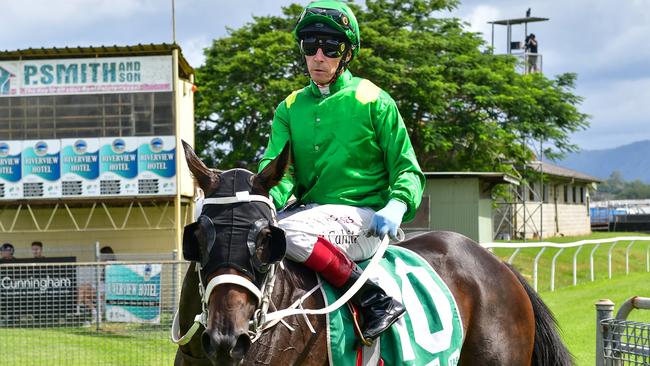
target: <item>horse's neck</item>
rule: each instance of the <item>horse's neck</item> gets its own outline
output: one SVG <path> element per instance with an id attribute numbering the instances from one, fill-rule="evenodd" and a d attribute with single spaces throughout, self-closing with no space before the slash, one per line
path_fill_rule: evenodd
<path id="1" fill-rule="evenodd" d="M 275 285 L 272 297 L 273 304 L 279 309 L 285 309 L 308 292 L 318 285 L 315 274 L 302 265 L 286 260 L 284 262 L 284 269 L 279 268 L 275 282 Z M 308 300 L 313 302 L 315 299 L 317 303 L 322 304 L 322 296 L 320 292 L 314 292 Z"/>
<path id="2" fill-rule="evenodd" d="M 284 317 L 285 322 L 295 330 L 290 330 L 281 322 L 265 332 L 253 345 L 246 358 L 245 365 L 264 364 L 284 364 L 323 365 L 327 363 L 325 320 L 325 316 L 309 316 L 310 322 L 316 333 L 312 335 L 303 315 Z M 314 273 L 308 270 L 303 266 L 285 260 L 285 269 L 279 269 L 275 281 L 272 302 L 269 312 L 286 309 L 312 289 L 318 284 Z M 324 303 L 321 292 L 317 291 L 303 300 L 303 307 L 309 309 L 322 308 Z"/>

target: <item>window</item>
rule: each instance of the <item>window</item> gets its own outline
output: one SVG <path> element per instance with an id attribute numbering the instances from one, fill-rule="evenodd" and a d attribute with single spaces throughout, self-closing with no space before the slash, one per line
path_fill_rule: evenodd
<path id="1" fill-rule="evenodd" d="M 577 189 L 576 188 L 578 187 L 572 186 L 572 199 L 573 203 L 577 203 L 578 202 L 578 198 L 576 193 Z"/>
<path id="2" fill-rule="evenodd" d="M 568 185 L 564 185 L 563 188 L 563 196 L 564 200 L 563 201 L 564 203 L 568 203 L 569 202 L 568 193 Z"/>
<path id="3" fill-rule="evenodd" d="M 169 92 L 157 92 L 155 93 L 136 93 L 46 96 L 6 97 L 0 99 L 0 136 L 9 140 L 38 139 L 51 139 L 85 137 L 140 136 L 157 135 L 174 135 L 174 117 L 172 113 L 172 102 L 173 94 Z"/>
<path id="4" fill-rule="evenodd" d="M 584 204 L 585 200 L 584 187 L 580 187 L 580 203 L 583 204 Z"/>

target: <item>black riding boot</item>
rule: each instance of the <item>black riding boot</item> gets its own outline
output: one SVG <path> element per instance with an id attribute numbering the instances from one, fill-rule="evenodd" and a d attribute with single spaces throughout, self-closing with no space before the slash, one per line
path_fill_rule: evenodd
<path id="1" fill-rule="evenodd" d="M 385 331 L 405 313 L 405 309 L 404 305 L 386 294 L 384 290 L 377 284 L 368 279 L 360 289 L 352 298 L 352 303 L 359 308 L 364 320 L 363 333 L 363 337 L 370 340 L 376 339 L 379 335 Z M 361 275 L 363 270 L 355 264 L 349 278 L 343 286 L 341 290 L 345 291 L 351 287 Z"/>

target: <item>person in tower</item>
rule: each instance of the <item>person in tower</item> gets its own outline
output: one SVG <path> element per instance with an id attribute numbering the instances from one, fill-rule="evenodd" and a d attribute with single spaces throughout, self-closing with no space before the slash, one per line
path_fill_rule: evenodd
<path id="1" fill-rule="evenodd" d="M 297 201 L 278 215 L 279 224 L 287 233 L 287 257 L 317 272 L 334 287 L 344 291 L 350 288 L 363 272 L 354 261 L 369 259 L 375 252 L 386 234 L 395 240 L 401 221 L 413 219 L 421 200 L 425 179 L 419 166 L 405 126 L 394 101 L 389 94 L 368 80 L 353 76 L 346 66 L 360 53 L 360 35 L 358 23 L 351 9 L 342 1 L 323 0 L 313 2 L 306 6 L 292 33 L 302 52 L 311 81 L 309 85 L 290 94 L 276 109 L 269 143 L 259 166 L 260 171 L 281 152 L 287 142 L 292 143 L 292 164 L 280 184 L 272 189 L 270 194 L 277 208 L 283 208 L 293 194 Z M 386 330 L 405 313 L 404 306 L 384 292 L 378 284 L 369 279 L 352 299 L 363 317 L 363 337 L 371 341 Z"/>

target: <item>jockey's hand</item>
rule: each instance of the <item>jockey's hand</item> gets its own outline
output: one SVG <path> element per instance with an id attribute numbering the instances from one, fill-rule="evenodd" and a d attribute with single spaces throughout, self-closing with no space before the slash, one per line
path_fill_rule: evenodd
<path id="1" fill-rule="evenodd" d="M 407 205 L 402 202 L 394 199 L 391 199 L 387 205 L 382 209 L 376 212 L 371 219 L 367 234 L 367 236 L 376 236 L 382 239 L 387 233 L 391 239 L 397 239 L 397 231 L 402 221 L 403 216 L 407 209 Z"/>

